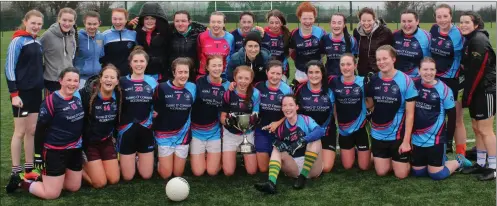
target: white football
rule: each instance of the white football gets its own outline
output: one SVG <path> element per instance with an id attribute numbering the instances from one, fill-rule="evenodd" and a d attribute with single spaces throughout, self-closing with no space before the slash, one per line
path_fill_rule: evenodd
<path id="1" fill-rule="evenodd" d="M 188 183 L 184 178 L 180 177 L 176 177 L 169 180 L 169 181 L 166 185 L 165 191 L 168 198 L 173 201 L 182 201 L 186 199 L 188 197 L 190 188 Z"/>

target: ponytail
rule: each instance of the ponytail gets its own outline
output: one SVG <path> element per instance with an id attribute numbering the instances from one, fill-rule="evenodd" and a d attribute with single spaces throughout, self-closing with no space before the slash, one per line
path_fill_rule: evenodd
<path id="1" fill-rule="evenodd" d="M 348 31 L 348 29 L 346 25 L 343 30 L 346 46 L 346 51 L 344 52 L 349 53 L 351 53 L 352 49 L 351 47 L 352 47 L 351 37 Z"/>

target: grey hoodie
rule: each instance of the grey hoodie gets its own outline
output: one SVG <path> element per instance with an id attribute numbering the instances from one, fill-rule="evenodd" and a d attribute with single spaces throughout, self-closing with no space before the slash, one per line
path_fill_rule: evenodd
<path id="1" fill-rule="evenodd" d="M 73 67 L 73 61 L 75 54 L 76 48 L 75 31 L 72 27 L 68 34 L 63 34 L 60 27 L 59 23 L 53 23 L 50 27 L 42 36 L 40 40 L 43 48 L 44 72 L 44 79 L 50 81 L 57 81 L 59 75 L 62 70 L 69 67 Z"/>

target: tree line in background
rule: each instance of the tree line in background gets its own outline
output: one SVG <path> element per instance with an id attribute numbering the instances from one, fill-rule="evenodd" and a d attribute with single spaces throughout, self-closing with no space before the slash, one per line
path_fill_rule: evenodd
<path id="1" fill-rule="evenodd" d="M 111 26 L 111 12 L 112 8 L 121 7 L 125 7 L 126 3 L 122 2 L 114 2 L 100 1 L 90 2 L 68 1 L 13 1 L 8 8 L 2 9 L 1 16 L 1 31 L 13 30 L 20 25 L 24 14 L 31 9 L 39 9 L 45 16 L 44 28 L 47 28 L 55 22 L 58 10 L 65 7 L 69 7 L 74 9 L 78 12 L 77 25 L 82 26 L 82 18 L 85 11 L 94 10 L 99 12 L 103 21 L 103 26 Z M 186 10 L 190 12 L 193 20 L 205 22 L 211 12 L 216 10 L 221 11 L 247 11 L 270 10 L 271 6 L 271 2 L 241 2 L 237 1 L 231 2 L 219 1 L 217 2 L 211 1 L 207 3 L 203 2 L 192 6 L 180 6 L 178 2 L 161 2 L 161 4 L 167 12 L 169 20 L 172 20 L 173 11 L 180 10 Z M 383 8 L 378 7 L 374 8 L 378 14 L 379 17 L 383 18 L 386 22 L 393 23 L 399 22 L 401 12 L 408 8 L 417 11 L 421 22 L 434 22 L 434 18 L 435 2 L 417 2 L 413 1 L 407 2 L 392 1 L 385 2 Z M 318 17 L 315 22 L 322 23 L 328 23 L 332 14 L 338 12 L 342 13 L 348 16 L 347 22 L 358 23 L 357 12 L 361 7 L 359 2 L 353 2 L 352 15 L 349 6 L 324 6 L 318 3 L 316 6 L 318 10 Z M 301 2 L 276 1 L 272 3 L 273 8 L 277 8 L 286 14 L 287 22 L 292 23 L 297 23 L 296 8 Z M 496 8 L 489 2 L 489 7 L 483 7 L 476 11 L 481 15 L 485 22 L 496 22 Z M 137 16 L 144 2 L 137 2 L 128 8 L 131 18 Z M 226 12 L 227 21 L 233 23 L 238 22 L 239 16 L 239 12 Z M 255 23 L 265 23 L 265 12 L 255 12 L 256 16 Z M 461 9 L 454 7 L 453 20 L 457 22 L 461 13 L 465 10 L 471 10 L 468 8 Z"/>

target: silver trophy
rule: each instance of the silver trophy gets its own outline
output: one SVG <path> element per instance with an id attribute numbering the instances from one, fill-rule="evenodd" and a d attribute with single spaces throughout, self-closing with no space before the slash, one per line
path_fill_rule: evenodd
<path id="1" fill-rule="evenodd" d="M 236 128 L 241 131 L 242 131 L 243 139 L 242 143 L 239 146 L 240 152 L 243 154 L 249 154 L 254 153 L 255 149 L 255 148 L 254 144 L 250 143 L 247 138 L 246 135 L 246 131 L 252 128 L 255 125 L 250 125 L 250 115 L 248 114 L 245 114 L 241 115 L 237 115 L 236 117 L 237 121 L 237 125 L 233 126 Z"/>

